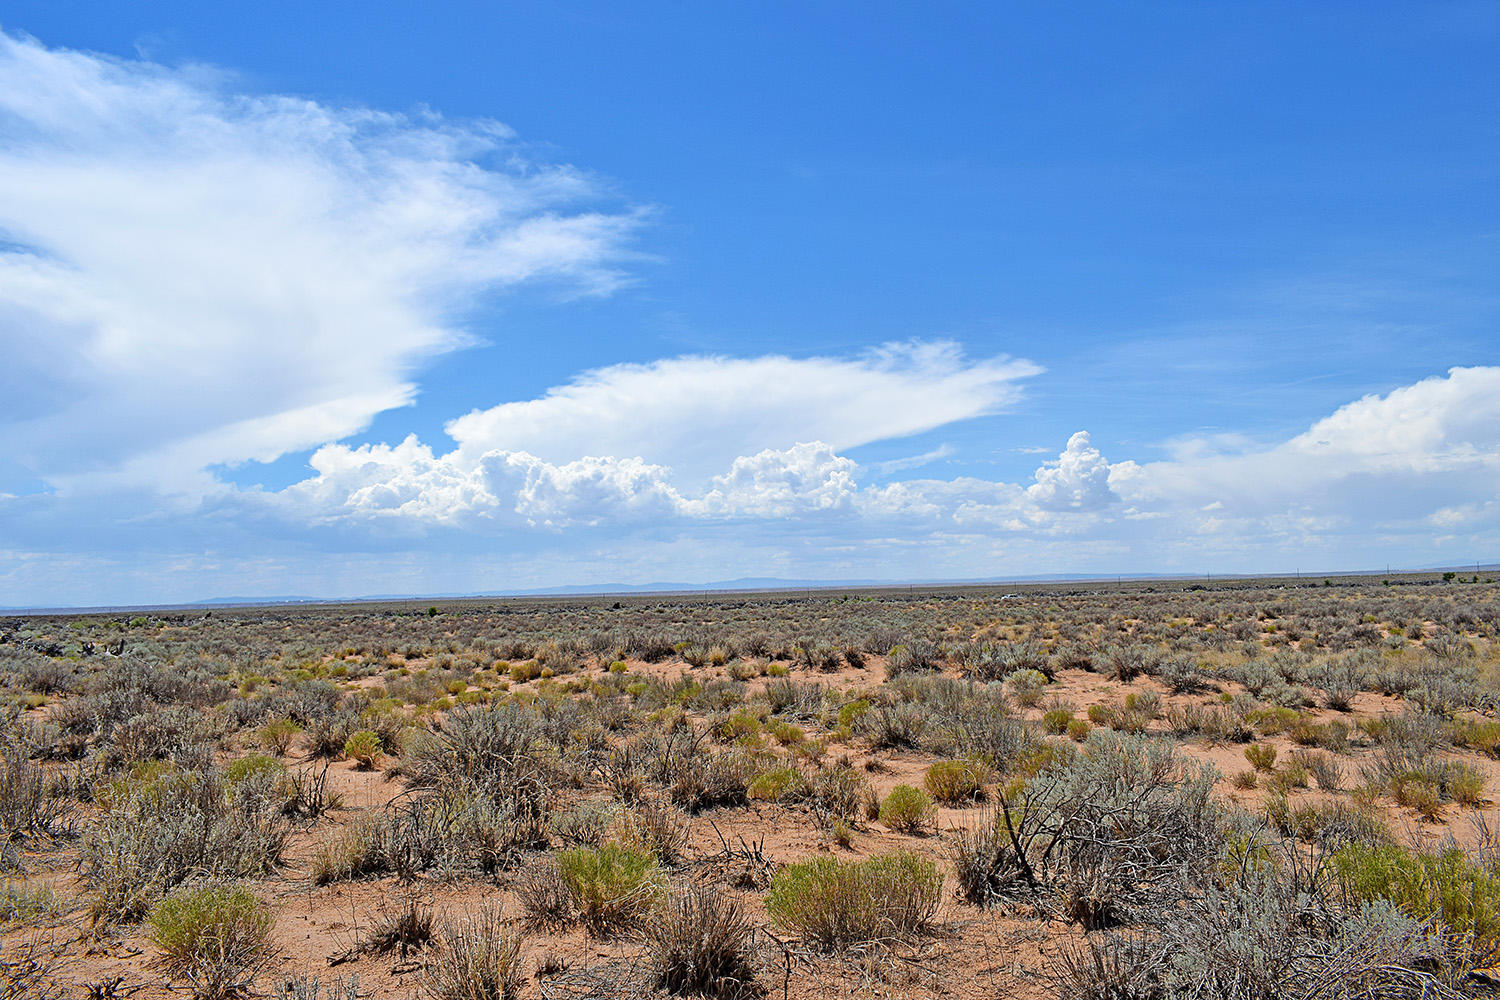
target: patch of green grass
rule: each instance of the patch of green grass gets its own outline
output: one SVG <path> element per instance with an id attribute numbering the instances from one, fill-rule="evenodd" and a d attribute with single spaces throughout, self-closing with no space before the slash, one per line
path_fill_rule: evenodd
<path id="1" fill-rule="evenodd" d="M 559 875 L 574 903 L 584 924 L 596 933 L 608 933 L 650 911 L 665 890 L 665 878 L 653 855 L 645 851 L 628 849 L 615 844 L 607 844 L 600 848 L 580 848 L 558 852 L 557 860 Z"/>
<path id="2" fill-rule="evenodd" d="M 911 851 L 853 861 L 824 857 L 785 866 L 775 874 L 765 907 L 773 922 L 826 949 L 838 949 L 865 942 L 910 936 L 923 930 L 935 916 L 941 900 L 943 877 L 935 862 Z"/>

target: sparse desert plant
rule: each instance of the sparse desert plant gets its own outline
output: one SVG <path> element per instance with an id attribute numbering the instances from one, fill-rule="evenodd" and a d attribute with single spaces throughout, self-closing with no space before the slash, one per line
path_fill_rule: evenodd
<path id="1" fill-rule="evenodd" d="M 426 969 L 423 985 L 424 993 L 433 1000 L 512 1000 L 520 996 L 526 977 L 522 959 L 522 939 L 519 931 L 509 926 L 498 906 L 485 906 L 470 914 L 444 924 L 440 936 L 440 945 Z"/>
<path id="2" fill-rule="evenodd" d="M 355 761 L 362 769 L 373 769 L 383 753 L 382 741 L 376 733 L 367 729 L 352 733 L 346 740 L 343 746 L 343 756 Z"/>
<path id="3" fill-rule="evenodd" d="M 740 905 L 714 885 L 693 885 L 668 895 L 644 926 L 642 935 L 658 987 L 674 995 L 692 995 L 729 1000 L 751 994 L 756 974 L 750 956 L 753 926 Z"/>
<path id="4" fill-rule="evenodd" d="M 278 755 L 285 755 L 292 741 L 303 728 L 294 721 L 287 718 L 273 718 L 264 723 L 255 736 L 263 748 Z"/>
<path id="5" fill-rule="evenodd" d="M 79 866 L 89 890 L 91 915 L 96 922 L 139 919 L 156 899 L 192 878 L 238 879 L 267 873 L 277 864 L 290 829 L 282 811 L 286 800 L 272 774 L 262 773 L 229 786 L 211 765 L 187 772 L 164 762 L 142 767 L 96 791 L 102 812 L 84 834 Z"/>
<path id="6" fill-rule="evenodd" d="M 180 890 L 156 903 L 148 916 L 150 941 L 162 952 L 162 965 L 171 973 L 184 975 L 189 981 L 195 998 L 217 1000 L 237 994 L 272 955 L 270 932 L 275 921 L 267 907 L 244 887 L 206 886 Z"/>
<path id="7" fill-rule="evenodd" d="M 528 866 L 518 874 L 515 890 L 530 922 L 541 927 L 563 927 L 572 922 L 574 910 L 573 897 L 568 885 L 563 879 L 558 865 L 554 859 L 546 858 Z"/>
<path id="8" fill-rule="evenodd" d="M 35 837 L 50 838 L 58 832 L 68 809 L 65 801 L 48 794 L 43 769 L 26 759 L 24 755 L 13 749 L 0 755 L 0 843 L 9 843 Z"/>
<path id="9" fill-rule="evenodd" d="M 752 799 L 783 803 L 799 800 L 807 793 L 807 781 L 799 771 L 791 767 L 781 766 L 770 768 L 756 775 L 747 785 L 747 796 Z"/>
<path id="10" fill-rule="evenodd" d="M 273 1000 L 360 1000 L 361 995 L 357 974 L 348 977 L 336 976 L 333 981 L 325 985 L 317 974 L 291 974 L 273 985 Z"/>
<path id="11" fill-rule="evenodd" d="M 652 854 L 661 865 L 676 865 L 681 859 L 681 852 L 687 841 L 690 821 L 681 812 L 662 800 L 650 796 L 641 798 L 618 812 L 614 821 L 616 841 L 622 846 Z"/>
<path id="12" fill-rule="evenodd" d="M 647 852 L 625 848 L 615 844 L 607 844 L 598 849 L 578 848 L 559 852 L 557 858 L 560 878 L 568 890 L 582 921 L 594 934 L 609 934 L 621 929 L 625 924 L 651 909 L 663 892 L 665 883 L 655 858 Z"/>
<path id="13" fill-rule="evenodd" d="M 980 761 L 972 760 L 938 761 L 929 767 L 924 777 L 925 788 L 936 801 L 946 804 L 953 804 L 973 799 L 981 795 L 990 775 L 989 769 Z"/>
<path id="14" fill-rule="evenodd" d="M 912 834 L 924 833 L 931 825 L 934 809 L 932 798 L 921 790 L 909 785 L 900 784 L 894 787 L 882 803 L 879 812 L 880 821 L 897 832 Z"/>
<path id="15" fill-rule="evenodd" d="M 1244 756 L 1254 769 L 1261 772 L 1268 772 L 1273 771 L 1277 757 L 1277 749 L 1271 744 L 1253 744 L 1244 748 Z"/>
<path id="16" fill-rule="evenodd" d="M 354 878 L 382 870 L 385 865 L 381 856 L 384 823 L 378 815 L 366 815 L 324 834 L 324 838 L 315 846 L 309 862 L 310 875 L 315 885 L 323 885 Z"/>
<path id="17" fill-rule="evenodd" d="M 768 914 L 779 925 L 819 947 L 834 950 L 868 942 L 909 937 L 923 931 L 935 917 L 940 903 L 943 877 L 935 862 L 914 853 L 907 852 L 852 861 L 827 857 L 786 865 L 774 875 L 766 904 Z"/>
<path id="18" fill-rule="evenodd" d="M 1042 720 L 1043 727 L 1049 734 L 1060 735 L 1066 733 L 1070 725 L 1075 721 L 1073 712 L 1066 708 L 1057 708 L 1044 713 Z"/>
<path id="19" fill-rule="evenodd" d="M 1046 674 L 1036 669 L 1023 669 L 1012 672 L 1006 679 L 1006 685 L 1011 694 L 1020 705 L 1031 707 L 1039 703 L 1048 681 Z"/>
<path id="20" fill-rule="evenodd" d="M 1394 845 L 1349 844 L 1334 855 L 1331 861 L 1345 887 L 1358 899 L 1389 902 L 1418 921 L 1434 920 L 1451 953 L 1462 968 L 1487 967 L 1500 959 L 1500 875 L 1471 858 L 1456 847 L 1436 851 L 1415 853 Z"/>
<path id="21" fill-rule="evenodd" d="M 410 953 L 430 946 L 435 940 L 435 918 L 432 909 L 410 899 L 405 905 L 391 910 L 381 910 L 360 945 L 361 951 L 382 955 L 398 952 L 404 960 Z"/>
<path id="22" fill-rule="evenodd" d="M 38 884 L 7 879 L 0 886 L 0 930 L 5 930 L 13 926 L 25 925 L 58 914 L 63 908 L 62 902 L 50 886 L 44 883 Z"/>

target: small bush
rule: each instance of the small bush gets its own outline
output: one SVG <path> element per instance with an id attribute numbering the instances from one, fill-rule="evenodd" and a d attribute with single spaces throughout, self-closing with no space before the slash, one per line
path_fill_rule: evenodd
<path id="1" fill-rule="evenodd" d="M 397 951 L 404 960 L 411 952 L 430 946 L 434 940 L 434 914 L 430 908 L 410 901 L 405 907 L 381 912 L 374 922 L 369 932 L 361 943 L 361 950 L 371 953 L 384 955 Z"/>
<path id="2" fill-rule="evenodd" d="M 650 910 L 664 890 L 664 880 L 655 858 L 647 852 L 607 844 L 599 849 L 579 848 L 559 852 L 557 862 L 560 878 L 571 896 L 584 924 L 595 934 L 607 934 Z"/>
<path id="3" fill-rule="evenodd" d="M 1253 744 L 1244 748 L 1244 754 L 1247 760 L 1256 771 L 1269 772 L 1273 770 L 1277 756 L 1277 749 L 1271 744 Z"/>
<path id="4" fill-rule="evenodd" d="M 555 860 L 549 859 L 542 862 L 529 866 L 520 873 L 516 885 L 516 892 L 531 923 L 544 927 L 565 927 L 573 921 L 573 897 L 567 884 L 563 880 Z"/>
<path id="5" fill-rule="evenodd" d="M 909 852 L 844 862 L 831 856 L 788 865 L 775 874 L 766 903 L 767 913 L 780 926 L 825 950 L 920 933 L 930 924 L 940 904 L 943 878 L 934 861 Z"/>
<path id="6" fill-rule="evenodd" d="M 620 812 L 615 819 L 616 840 L 623 846 L 650 853 L 661 865 L 676 865 L 681 859 L 681 852 L 687 841 L 690 823 L 680 811 L 657 799 L 648 797 L 639 800 Z"/>
<path id="7" fill-rule="evenodd" d="M 1019 704 L 1029 707 L 1034 706 L 1041 700 L 1042 693 L 1049 682 L 1047 675 L 1040 670 L 1032 669 L 1023 669 L 1012 672 L 1006 679 L 1006 685 Z"/>
<path id="8" fill-rule="evenodd" d="M 520 996 L 526 977 L 521 955 L 521 935 L 506 925 L 499 907 L 484 907 L 471 915 L 443 926 L 440 947 L 427 968 L 423 986 L 425 994 L 435 1000 L 510 1000 Z"/>
<path id="9" fill-rule="evenodd" d="M 756 976 L 749 956 L 753 926 L 738 903 L 712 885 L 696 885 L 669 896 L 646 924 L 642 934 L 658 987 L 677 995 L 687 994 L 718 998 L 736 998 L 750 993 Z"/>
<path id="10" fill-rule="evenodd" d="M 195 997 L 211 1000 L 230 996 L 241 990 L 271 956 L 270 934 L 274 921 L 268 909 L 244 887 L 207 887 L 179 891 L 155 904 L 148 916 L 150 941 L 163 952 L 163 964 L 170 972 L 184 974 L 191 983 Z"/>
<path id="11" fill-rule="evenodd" d="M 278 755 L 285 755 L 293 739 L 303 728 L 292 720 L 284 718 L 274 718 L 267 721 L 257 733 L 257 740 L 263 748 Z"/>
<path id="12" fill-rule="evenodd" d="M 343 746 L 344 756 L 355 761 L 361 769 L 372 769 L 381 757 L 383 750 L 381 739 L 376 733 L 370 730 L 361 730 L 349 735 Z"/>
<path id="13" fill-rule="evenodd" d="M 934 810 L 932 798 L 920 789 L 904 784 L 895 786 L 881 805 L 879 815 L 880 821 L 893 830 L 899 832 L 913 834 L 924 832 L 931 823 Z"/>
<path id="14" fill-rule="evenodd" d="M 757 775 L 748 783 L 746 791 L 749 798 L 753 799 L 784 803 L 798 800 L 806 794 L 807 788 L 806 780 L 799 771 L 790 767 L 774 767 Z"/>
<path id="15" fill-rule="evenodd" d="M 1472 860 L 1459 848 L 1432 853 L 1414 853 L 1393 845 L 1371 846 L 1352 844 L 1334 854 L 1332 863 L 1346 888 L 1358 899 L 1388 901 L 1416 920 L 1440 920 L 1440 930 L 1462 963 L 1470 967 L 1491 965 L 1500 958 L 1500 874 Z"/>
<path id="16" fill-rule="evenodd" d="M 1061 735 L 1067 732 L 1069 727 L 1075 720 L 1073 712 L 1065 707 L 1047 711 L 1042 718 L 1042 724 L 1045 731 L 1055 735 Z"/>
<path id="17" fill-rule="evenodd" d="M 383 825 L 379 816 L 366 816 L 327 834 L 324 840 L 314 848 L 310 861 L 310 875 L 315 885 L 323 885 L 354 878 L 380 870 L 383 866 L 380 856 L 382 829 Z"/>
<path id="18" fill-rule="evenodd" d="M 933 798 L 942 803 L 949 804 L 971 800 L 981 795 L 990 776 L 988 768 L 981 762 L 973 760 L 938 761 L 928 769 L 924 777 L 924 785 Z"/>
<path id="19" fill-rule="evenodd" d="M 44 884 L 34 886 L 23 881 L 18 882 L 7 879 L 0 887 L 0 930 L 11 924 L 21 925 L 58 914 L 62 909 L 61 902 L 50 887 Z"/>

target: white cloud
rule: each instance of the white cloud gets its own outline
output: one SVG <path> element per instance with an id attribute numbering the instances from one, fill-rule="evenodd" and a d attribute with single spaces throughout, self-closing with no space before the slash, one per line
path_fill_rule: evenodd
<path id="1" fill-rule="evenodd" d="M 832 446 L 822 442 L 806 442 L 784 450 L 766 449 L 754 455 L 736 458 L 727 474 L 715 478 L 706 496 L 684 508 L 686 512 L 700 516 L 728 516 L 778 518 L 848 510 L 858 490 L 856 479 L 858 467 L 854 461 L 836 454 Z"/>
<path id="2" fill-rule="evenodd" d="M 1394 516 L 1423 516 L 1436 508 L 1429 491 L 1446 490 L 1468 499 L 1476 492 L 1492 498 L 1500 485 L 1500 367 L 1458 368 L 1382 395 L 1373 394 L 1345 405 L 1286 442 L 1259 449 L 1244 449 L 1228 454 L 1184 444 L 1173 461 L 1117 465 L 1111 471 L 1110 486 L 1128 500 L 1146 505 L 1163 503 L 1199 506 L 1216 501 L 1247 515 L 1276 513 L 1294 504 L 1347 512 L 1378 505 Z"/>
<path id="3" fill-rule="evenodd" d="M 1049 511 L 1093 511 L 1109 505 L 1118 499 L 1109 487 L 1110 466 L 1098 449 L 1092 446 L 1089 433 L 1080 431 L 1071 436 L 1058 461 L 1037 470 L 1035 483 L 1027 489 L 1027 495 L 1039 508 Z"/>
<path id="4" fill-rule="evenodd" d="M 955 455 L 958 451 L 952 445 L 945 443 L 936 448 L 921 454 L 876 463 L 874 467 L 880 474 L 885 475 L 914 468 L 918 468 Z"/>
<path id="5" fill-rule="evenodd" d="M 484 457 L 479 467 L 492 494 L 506 499 L 515 496 L 513 511 L 530 525 L 551 528 L 668 519 L 681 508 L 681 498 L 667 480 L 669 471 L 646 463 L 639 458 L 587 457 L 555 466 L 529 454 L 495 452 Z"/>
<path id="6" fill-rule="evenodd" d="M 1193 559 L 1195 544 L 1249 552 L 1260 546 L 1297 547 L 1390 531 L 1412 534 L 1486 525 L 1500 495 L 1500 442 L 1488 418 L 1495 404 L 1486 391 L 1497 371 L 1465 369 L 1350 404 L 1280 444 L 1226 454 L 1180 445 L 1173 460 L 1147 463 L 1108 460 L 1083 430 L 1072 435 L 1056 459 L 1041 465 L 1030 482 L 1013 483 L 966 477 L 861 485 L 863 469 L 828 441 L 805 441 L 733 457 L 702 485 L 642 456 L 585 456 L 555 463 L 528 451 L 493 450 L 471 459 L 461 446 L 438 458 L 412 438 L 394 448 L 327 446 L 314 457 L 318 476 L 280 495 L 312 516 L 327 518 L 392 518 L 415 524 L 463 526 L 471 530 L 588 525 L 699 527 L 721 521 L 756 522 L 772 532 L 800 521 L 830 533 L 828 541 L 964 533 L 977 537 L 1070 539 L 1070 544 L 1136 545 Z M 829 361 L 808 363 L 825 372 Z"/>
<path id="7" fill-rule="evenodd" d="M 671 468 L 681 483 L 697 487 L 726 470 L 735 459 L 767 449 L 784 450 L 804 441 L 819 441 L 841 451 L 870 442 L 908 436 L 958 421 L 998 412 L 1018 398 L 1020 381 L 1042 371 L 1032 362 L 1001 357 L 970 361 L 951 343 L 914 342 L 888 345 L 858 357 L 797 359 L 781 356 L 747 358 L 685 357 L 591 370 L 535 400 L 506 403 L 452 420 L 445 429 L 458 443 L 458 456 L 471 465 L 489 450 L 524 451 L 557 465 L 588 455 L 632 456 Z"/>
<path id="8" fill-rule="evenodd" d="M 689 518 L 780 517 L 849 508 L 858 466 L 835 449 L 917 432 L 997 410 L 1018 395 L 1014 381 L 1039 370 L 1028 362 L 1000 358 L 970 363 L 950 344 L 911 343 L 885 347 L 854 358 L 680 358 L 590 371 L 534 401 L 505 404 L 449 423 L 458 447 L 440 456 L 412 437 L 396 446 L 326 444 L 310 460 L 316 476 L 290 487 L 271 501 L 310 520 L 402 518 L 432 524 L 525 524 L 554 527 L 679 516 Z M 820 428 L 835 440 L 813 437 Z"/>
<path id="9" fill-rule="evenodd" d="M 238 94 L 225 76 L 195 67 L 178 69 L 44 47 L 30 39 L 0 35 L 0 344 L 8 360 L 0 367 L 1 427 L 9 457 L 62 488 L 148 483 L 162 491 L 208 488 L 204 466 L 276 456 L 350 435 L 381 411 L 413 400 L 412 369 L 423 359 L 467 342 L 456 316 L 478 292 L 546 278 L 583 293 L 608 291 L 621 281 L 622 246 L 637 217 L 577 207 L 598 195 L 591 180 L 571 168 L 528 163 L 506 128 L 490 122 L 453 123 L 429 114 L 406 116 L 292 98 Z"/>

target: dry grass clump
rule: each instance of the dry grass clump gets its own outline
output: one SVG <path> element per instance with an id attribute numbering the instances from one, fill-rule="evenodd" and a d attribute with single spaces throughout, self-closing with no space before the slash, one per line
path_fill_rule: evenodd
<path id="1" fill-rule="evenodd" d="M 45 773 L 41 767 L 29 761 L 15 748 L 0 755 L 0 842 L 11 843 L 33 838 L 50 838 L 59 833 L 69 808 L 66 801 L 48 794 L 45 784 Z"/>
<path id="2" fill-rule="evenodd" d="M 906 852 L 851 861 L 828 857 L 786 865 L 773 876 L 771 890 L 766 899 L 767 912 L 777 924 L 819 947 L 834 950 L 858 944 L 907 938 L 924 931 L 934 919 L 940 903 L 943 877 L 935 862 L 916 853 Z"/>
<path id="3" fill-rule="evenodd" d="M 422 984 L 424 994 L 434 1000 L 511 1000 L 520 996 L 525 982 L 520 933 L 506 922 L 499 906 L 484 906 L 466 917 L 445 923 L 440 934 L 441 944 L 428 964 Z"/>
<path id="4" fill-rule="evenodd" d="M 95 793 L 102 812 L 85 834 L 79 865 L 89 889 L 91 912 L 95 922 L 139 919 L 159 897 L 194 877 L 235 879 L 268 873 L 278 864 L 290 827 L 282 811 L 286 799 L 277 787 L 277 776 L 264 771 L 248 775 L 236 782 L 227 782 L 213 766 L 187 772 L 166 763 L 139 767 Z"/>
<path id="5" fill-rule="evenodd" d="M 729 999 L 753 994 L 756 975 L 750 956 L 754 927 L 739 904 L 713 885 L 694 885 L 670 895 L 645 924 L 642 936 L 658 987 L 672 993 Z"/>
<path id="6" fill-rule="evenodd" d="M 360 945 L 360 950 L 381 955 L 397 951 L 404 960 L 411 952 L 428 947 L 435 942 L 435 917 L 431 908 L 420 904 L 414 900 L 409 900 L 405 906 L 390 910 L 383 910 L 377 917 Z"/>
<path id="7" fill-rule="evenodd" d="M 1060 907 L 1065 915 L 1089 928 L 1117 924 L 1179 892 L 1184 879 L 1212 864 L 1220 845 L 1219 812 L 1211 797 L 1214 774 L 1179 761 L 1170 745 L 1143 738 L 1096 731 L 1078 753 L 1055 756 L 1030 777 L 997 795 L 997 804 L 976 827 L 960 831 L 954 853 L 960 896 L 983 907 L 1004 899 L 1028 899 Z"/>
<path id="8" fill-rule="evenodd" d="M 1424 924 L 1385 902 L 1347 904 L 1321 863 L 1309 865 L 1277 852 L 1277 859 L 1235 868 L 1227 879 L 1209 881 L 1186 895 L 1180 904 L 1157 911 L 1147 923 L 1129 932 L 1092 935 L 1063 949 L 1054 974 L 1060 996 L 1160 1000 L 1189 996 L 1206 1000 L 1313 1000 L 1320 997 L 1455 1000 L 1461 995 L 1422 967 L 1431 960 L 1434 942 Z"/>

